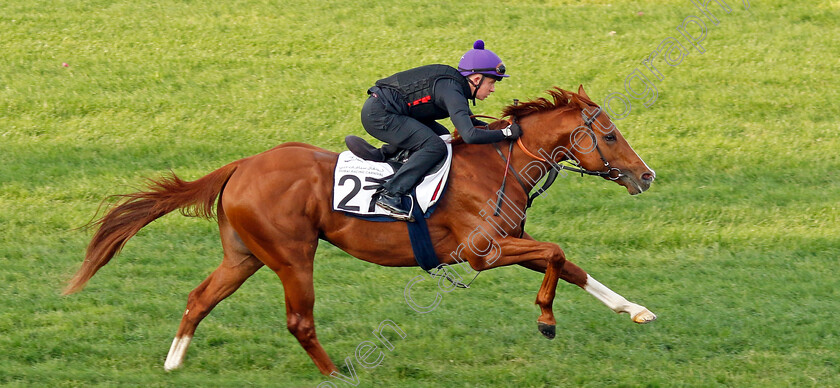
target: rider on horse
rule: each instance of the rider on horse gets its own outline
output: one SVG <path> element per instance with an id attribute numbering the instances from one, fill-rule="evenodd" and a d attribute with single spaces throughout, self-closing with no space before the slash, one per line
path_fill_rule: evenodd
<path id="1" fill-rule="evenodd" d="M 375 138 L 388 143 L 380 149 L 367 148 L 359 151 L 367 154 L 369 159 L 384 161 L 389 156 L 400 149 L 410 150 L 411 154 L 405 163 L 379 190 L 376 205 L 389 211 L 397 219 L 409 219 L 409 211 L 403 207 L 402 200 L 432 167 L 447 156 L 447 147 L 439 136 L 449 134 L 447 128 L 435 121 L 449 117 L 463 140 L 467 143 L 482 144 L 517 138 L 521 132 L 516 124 L 500 130 L 478 130 L 475 126 L 487 126 L 484 122 L 472 118 L 468 100 L 483 100 L 495 91 L 495 83 L 509 76 L 501 59 L 492 51 L 484 49 L 484 41 L 477 40 L 473 47 L 461 57 L 457 69 L 447 65 L 427 65 L 404 71 L 378 81 L 368 91 L 369 96 L 362 108 L 362 123 L 366 131 Z"/>

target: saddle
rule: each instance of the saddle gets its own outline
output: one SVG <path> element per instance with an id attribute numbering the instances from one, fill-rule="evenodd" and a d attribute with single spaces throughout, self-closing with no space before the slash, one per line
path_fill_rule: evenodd
<path id="1" fill-rule="evenodd" d="M 411 152 L 391 146 L 384 147 L 385 152 L 371 145 L 363 139 L 355 136 L 347 136 L 345 140 L 349 150 L 339 154 L 334 173 L 333 200 L 333 209 L 350 215 L 371 218 L 378 216 L 389 216 L 388 212 L 374 205 L 375 199 L 374 194 L 381 185 L 393 176 L 394 172 L 400 168 L 410 156 Z M 434 204 L 440 199 L 445 187 L 452 158 L 451 146 L 447 143 L 448 155 L 438 165 L 434 166 L 416 186 L 411 194 L 412 201 L 421 211 L 423 216 L 428 217 Z M 440 137 L 447 142 L 452 139 L 449 134 Z"/>
<path id="2" fill-rule="evenodd" d="M 376 148 L 363 139 L 352 135 L 344 138 L 349 150 L 339 154 L 334 174 L 333 201 L 333 209 L 351 216 L 362 218 L 371 221 L 390 222 L 397 221 L 389 216 L 385 210 L 375 206 L 374 192 L 406 162 L 411 153 L 407 150 L 400 150 L 395 147 L 386 145 L 383 149 Z M 431 216 L 435 205 L 443 195 L 452 159 L 451 135 L 443 135 L 442 139 L 447 142 L 448 155 L 428 173 L 414 189 L 411 196 L 404 198 L 404 206 L 407 201 L 411 202 L 411 221 L 407 223 L 407 230 L 416 261 L 421 268 L 428 271 L 439 265 L 440 261 L 436 255 L 425 218 Z"/>

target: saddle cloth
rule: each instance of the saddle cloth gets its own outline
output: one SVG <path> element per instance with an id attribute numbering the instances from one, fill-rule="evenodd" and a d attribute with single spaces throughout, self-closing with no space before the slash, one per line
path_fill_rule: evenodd
<path id="1" fill-rule="evenodd" d="M 364 217 L 388 216 L 389 212 L 376 206 L 373 194 L 377 188 L 394 174 L 394 169 L 388 162 L 375 162 L 361 159 L 349 151 L 344 151 L 339 156 L 334 172 L 333 201 L 333 207 L 334 211 L 340 211 Z M 428 217 L 427 211 L 439 201 L 447 181 L 452 159 L 451 135 L 442 135 L 441 138 L 446 142 L 447 154 L 445 161 L 436 169 L 427 174 L 416 187 L 414 193 L 416 202 L 422 212 Z"/>

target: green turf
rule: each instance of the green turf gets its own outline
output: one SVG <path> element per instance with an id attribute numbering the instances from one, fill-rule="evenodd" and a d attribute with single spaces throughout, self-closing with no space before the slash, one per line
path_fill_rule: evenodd
<path id="1" fill-rule="evenodd" d="M 358 116 L 367 89 L 377 78 L 428 62 L 454 64 L 476 38 L 504 59 L 511 75 L 475 111 L 495 115 L 514 98 L 529 100 L 553 86 L 576 90 L 578 83 L 599 103 L 612 92 L 624 92 L 624 79 L 637 68 L 656 84 L 658 97 L 648 108 L 634 98 L 629 115 L 616 124 L 658 176 L 650 192 L 631 198 L 623 188 L 594 178 L 561 178 L 530 212 L 527 230 L 536 238 L 561 244 L 567 256 L 609 287 L 656 312 L 660 318 L 651 325 L 637 326 L 575 287 L 561 283 L 555 303 L 559 336 L 550 342 L 536 332 L 537 307 L 533 303 L 542 276 L 518 267 L 482 273 L 471 289 L 448 293 L 433 312 L 419 315 L 404 303 L 403 288 L 419 269 L 388 269 L 361 262 L 324 243 L 316 261 L 316 322 L 321 343 L 340 366 L 384 319 L 393 321 L 407 333 L 374 369 L 356 368 L 361 386 L 665 386 L 840 386 L 840 282 L 835 272 L 840 251 L 838 125 L 840 93 L 840 4 L 836 1 L 751 1 L 728 0 L 731 14 L 709 5 L 721 23 L 708 27 L 701 55 L 676 29 L 689 15 L 703 16 L 689 1 L 492 1 L 488 2 L 258 1 L 5 1 L 0 4 L 0 226 L 0 386 L 316 386 L 323 381 L 350 386 L 320 374 L 285 327 L 283 289 L 273 272 L 261 270 L 200 325 L 183 369 L 168 374 L 161 368 L 189 293 L 222 259 L 215 224 L 174 214 L 150 224 L 76 296 L 59 297 L 65 281 L 81 262 L 91 231 L 78 228 L 90 221 L 105 196 L 135 191 L 146 178 L 173 172 L 193 180 L 224 164 L 288 141 L 301 141 L 340 151 L 345 134 L 363 135 Z M 657 65 L 663 79 L 654 81 L 641 62 L 669 36 L 679 39 L 689 53 L 678 66 Z M 426 282 L 418 295 L 431 298 L 434 291 Z"/>

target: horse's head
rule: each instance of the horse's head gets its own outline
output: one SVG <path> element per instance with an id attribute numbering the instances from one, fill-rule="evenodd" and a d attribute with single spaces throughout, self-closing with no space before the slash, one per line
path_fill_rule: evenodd
<path id="1" fill-rule="evenodd" d="M 540 98 L 518 105 L 507 106 L 504 111 L 505 115 L 518 119 L 523 131 L 519 144 L 527 152 L 550 162 L 570 161 L 578 166 L 569 170 L 599 176 L 625 186 L 631 195 L 640 194 L 649 188 L 655 177 L 655 173 L 645 163 L 631 147 L 604 111 L 587 96 L 581 85 L 577 94 L 557 88 L 548 91 L 555 101 Z"/>

